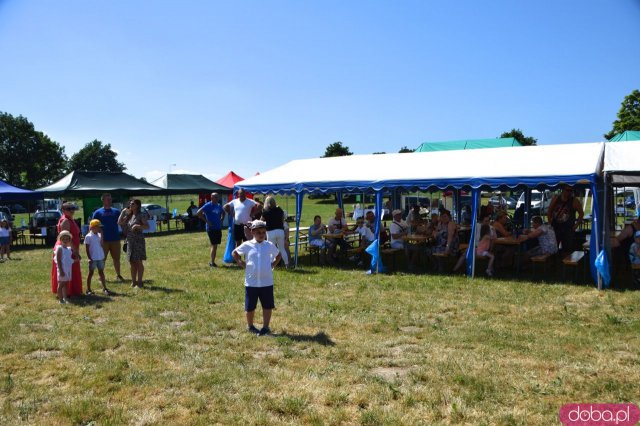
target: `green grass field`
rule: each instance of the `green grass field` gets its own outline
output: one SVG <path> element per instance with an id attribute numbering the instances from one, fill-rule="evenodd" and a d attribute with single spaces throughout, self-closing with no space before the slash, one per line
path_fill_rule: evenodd
<path id="1" fill-rule="evenodd" d="M 208 243 L 203 233 L 160 235 L 147 239 L 146 289 L 136 291 L 125 284 L 108 283 L 117 296 L 80 298 L 72 305 L 59 306 L 49 288 L 50 249 L 37 249 L 14 252 L 15 260 L 0 264 L 0 424 L 366 424 L 504 424 L 557 424 L 559 407 L 572 402 L 638 402 L 640 375 L 640 292 L 598 291 L 582 286 L 405 274 L 367 276 L 360 270 L 303 267 L 295 271 L 275 270 L 276 307 L 271 325 L 275 336 L 258 338 L 245 332 L 243 305 L 243 272 L 236 267 L 208 268 Z M 109 264 L 106 275 L 110 282 L 115 276 Z"/>

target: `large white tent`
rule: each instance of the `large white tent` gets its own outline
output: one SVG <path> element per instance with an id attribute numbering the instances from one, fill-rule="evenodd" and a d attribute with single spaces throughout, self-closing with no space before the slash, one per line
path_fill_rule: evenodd
<path id="1" fill-rule="evenodd" d="M 295 193 L 297 197 L 297 209 L 296 224 L 298 228 L 302 206 L 302 195 L 306 193 L 323 192 L 367 192 L 376 194 L 376 217 L 380 217 L 383 191 L 446 188 L 472 190 L 473 200 L 473 215 L 477 218 L 477 207 L 481 189 L 505 187 L 525 187 L 529 189 L 546 186 L 553 187 L 561 184 L 582 185 L 590 188 L 594 194 L 592 249 L 594 254 L 599 252 L 599 210 L 596 187 L 602 166 L 604 142 L 575 144 L 531 146 L 514 149 L 510 148 L 394 154 L 364 155 L 296 160 L 237 183 L 235 189 L 243 188 L 254 193 Z M 473 275 L 474 255 L 474 243 L 470 241 L 467 257 L 468 273 Z M 475 229 L 470 234 L 475 236 Z"/>

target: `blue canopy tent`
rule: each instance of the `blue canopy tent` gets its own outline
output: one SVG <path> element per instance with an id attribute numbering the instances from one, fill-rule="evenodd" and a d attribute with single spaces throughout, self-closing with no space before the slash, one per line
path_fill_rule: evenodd
<path id="1" fill-rule="evenodd" d="M 33 200 L 42 199 L 44 195 L 38 192 L 13 186 L 4 181 L 0 180 L 0 204 L 1 204 L 7 201 L 14 201 Z"/>
<path id="2" fill-rule="evenodd" d="M 596 186 L 600 185 L 599 176 L 602 164 L 603 143 L 586 143 L 561 145 L 527 146 L 516 149 L 506 148 L 495 148 L 472 150 L 350 156 L 296 160 L 238 183 L 234 187 L 257 193 L 295 194 L 297 202 L 296 226 L 299 230 L 303 195 L 309 193 L 350 192 L 376 194 L 376 209 L 381 209 L 382 193 L 391 190 L 422 191 L 452 189 L 471 191 L 473 197 L 471 238 L 467 255 L 468 275 L 473 275 L 475 252 L 475 225 L 477 221 L 480 191 L 501 188 L 532 188 L 555 187 L 561 184 L 577 185 L 591 188 L 595 192 Z M 600 228 L 598 200 L 594 198 L 592 244 L 599 248 L 599 235 L 595 230 Z M 295 263 L 298 256 L 298 232 L 296 232 Z M 376 238 L 380 234 L 376 228 Z"/>

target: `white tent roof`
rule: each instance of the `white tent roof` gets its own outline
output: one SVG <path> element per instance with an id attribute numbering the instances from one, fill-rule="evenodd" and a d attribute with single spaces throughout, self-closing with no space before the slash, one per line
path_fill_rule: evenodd
<path id="1" fill-rule="evenodd" d="M 407 188 L 488 187 L 524 185 L 528 186 L 585 183 L 593 182 L 601 167 L 604 143 L 590 143 L 535 146 L 470 150 L 393 154 L 363 155 L 295 160 L 276 168 L 237 183 L 235 188 L 243 188 L 255 192 L 295 192 L 305 190 L 310 192 L 379 190 L 383 188 L 403 187 Z"/>
<path id="2" fill-rule="evenodd" d="M 607 143 L 605 147 L 605 157 L 603 171 L 610 174 L 612 182 L 617 185 L 636 185 L 640 184 L 640 141 L 626 141 L 628 142 Z"/>

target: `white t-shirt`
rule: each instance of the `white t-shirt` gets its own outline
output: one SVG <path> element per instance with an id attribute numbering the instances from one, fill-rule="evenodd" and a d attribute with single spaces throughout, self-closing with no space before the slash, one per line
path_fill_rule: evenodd
<path id="1" fill-rule="evenodd" d="M 237 198 L 230 202 L 234 212 L 234 224 L 240 225 L 241 224 L 247 224 L 251 220 L 251 216 L 250 216 L 252 208 L 258 203 L 248 198 L 243 202 L 239 201 L 241 200 Z"/>
<path id="2" fill-rule="evenodd" d="M 10 235 L 10 230 L 11 229 L 7 228 L 0 227 L 0 237 L 9 237 Z"/>
<path id="3" fill-rule="evenodd" d="M 328 222 L 328 229 L 329 229 L 331 233 L 338 233 L 342 230 L 346 230 L 347 226 L 347 221 L 343 218 L 342 217 L 339 221 L 333 217 Z"/>
<path id="4" fill-rule="evenodd" d="M 89 247 L 89 254 L 92 260 L 96 261 L 97 260 L 104 260 L 105 256 L 104 251 L 101 244 L 101 234 L 99 233 L 96 234 L 91 231 L 84 237 L 84 244 Z"/>
<path id="5" fill-rule="evenodd" d="M 279 253 L 278 248 L 272 243 L 266 240 L 260 243 L 253 239 L 243 243 L 234 251 L 245 258 L 246 265 L 245 272 L 245 286 L 250 287 L 267 287 L 273 285 L 273 277 L 271 264 Z"/>
<path id="6" fill-rule="evenodd" d="M 408 231 L 408 226 L 405 221 L 401 221 L 398 223 L 394 221 L 390 224 L 391 244 L 393 244 L 396 242 L 401 242 L 405 241 L 400 238 L 398 239 L 394 239 L 393 236 L 395 234 L 399 234 L 404 231 Z"/>
<path id="7" fill-rule="evenodd" d="M 363 242 L 367 243 L 371 243 L 375 238 L 374 234 L 373 233 L 369 228 L 364 225 L 356 229 L 356 233 L 357 231 L 361 236 Z"/>

